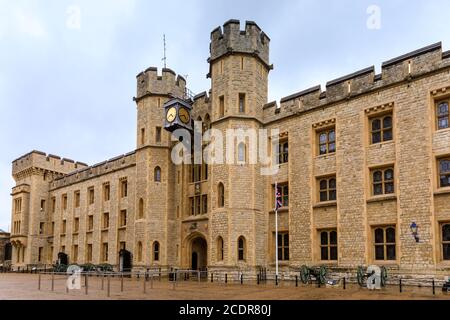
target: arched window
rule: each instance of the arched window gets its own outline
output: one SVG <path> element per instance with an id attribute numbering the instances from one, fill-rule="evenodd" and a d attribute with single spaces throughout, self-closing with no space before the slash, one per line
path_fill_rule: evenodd
<path id="1" fill-rule="evenodd" d="M 158 165 L 154 170 L 154 181 L 157 182 L 161 182 L 161 169 Z"/>
<path id="2" fill-rule="evenodd" d="M 138 215 L 139 219 L 143 219 L 144 217 L 144 200 L 141 198 L 139 201 L 139 213 Z"/>
<path id="3" fill-rule="evenodd" d="M 155 261 L 159 261 L 160 251 L 160 245 L 158 241 L 155 241 L 153 245 L 153 260 Z"/>
<path id="4" fill-rule="evenodd" d="M 241 142 L 238 146 L 238 162 L 244 162 L 246 161 L 246 157 L 245 152 L 246 154 L 246 148 L 245 143 Z"/>
<path id="5" fill-rule="evenodd" d="M 224 187 L 223 183 L 219 183 L 218 188 L 218 206 L 219 208 L 223 208 L 225 206 L 225 202 Z"/>
<path id="6" fill-rule="evenodd" d="M 245 239 L 242 235 L 238 240 L 238 260 L 240 261 L 244 261 L 246 257 L 246 246 Z"/>
<path id="7" fill-rule="evenodd" d="M 224 242 L 222 237 L 220 235 L 217 240 L 217 260 L 219 261 L 223 261 L 224 259 Z"/>
<path id="8" fill-rule="evenodd" d="M 143 250 L 142 246 L 142 242 L 139 241 L 137 245 L 137 260 L 138 262 L 142 262 L 142 250 Z"/>

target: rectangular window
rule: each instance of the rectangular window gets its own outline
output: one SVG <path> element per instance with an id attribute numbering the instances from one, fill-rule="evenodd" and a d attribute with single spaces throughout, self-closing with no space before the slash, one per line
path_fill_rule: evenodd
<path id="1" fill-rule="evenodd" d="M 103 262 L 107 262 L 108 260 L 108 243 L 103 243 L 102 246 L 102 260 Z"/>
<path id="2" fill-rule="evenodd" d="M 321 231 L 319 232 L 320 238 L 320 256 L 322 261 L 336 261 L 338 260 L 337 237 L 337 232 L 334 228 L 333 230 L 327 230 Z"/>
<path id="3" fill-rule="evenodd" d="M 393 140 L 393 119 L 392 114 L 388 114 L 383 116 L 371 118 L 370 120 L 371 136 L 371 143 L 374 144 Z"/>
<path id="4" fill-rule="evenodd" d="M 225 113 L 225 107 L 224 100 L 224 96 L 220 96 L 219 99 L 219 118 L 224 117 Z"/>
<path id="5" fill-rule="evenodd" d="M 208 196 L 206 195 L 202 195 L 202 214 L 206 214 L 208 211 Z"/>
<path id="6" fill-rule="evenodd" d="M 75 208 L 79 208 L 80 206 L 80 191 L 75 191 L 74 196 L 74 202 Z"/>
<path id="7" fill-rule="evenodd" d="M 438 161 L 439 171 L 440 186 L 441 188 L 446 187 L 450 187 L 450 158 L 445 158 L 447 159 L 441 159 Z"/>
<path id="8" fill-rule="evenodd" d="M 104 212 L 103 216 L 102 225 L 103 229 L 108 229 L 109 227 L 109 213 L 106 212 L 105 214 Z"/>
<path id="9" fill-rule="evenodd" d="M 51 235 L 54 235 L 55 231 L 55 222 L 53 221 L 51 225 Z"/>
<path id="10" fill-rule="evenodd" d="M 67 224 L 65 218 L 62 222 L 61 234 L 65 234 L 66 232 L 66 228 Z"/>
<path id="11" fill-rule="evenodd" d="M 126 178 L 125 180 L 121 180 L 120 184 L 121 188 L 121 198 L 124 198 L 128 196 L 128 184 Z"/>
<path id="12" fill-rule="evenodd" d="M 56 211 L 56 198 L 54 197 L 52 197 L 52 213 L 55 213 Z"/>
<path id="13" fill-rule="evenodd" d="M 41 213 L 43 211 L 45 211 L 46 207 L 46 202 L 45 200 L 41 200 L 40 209 Z"/>
<path id="14" fill-rule="evenodd" d="M 373 228 L 375 257 L 375 260 L 383 261 L 396 260 L 396 231 L 395 226 L 388 226 L 386 227 L 379 227 Z"/>
<path id="15" fill-rule="evenodd" d="M 87 231 L 91 232 L 92 230 L 93 232 L 94 226 L 94 217 L 93 215 L 89 215 L 88 218 Z"/>
<path id="16" fill-rule="evenodd" d="M 450 223 L 444 223 L 446 224 L 442 224 L 441 228 L 442 232 L 441 236 L 442 242 L 442 250 L 443 256 L 442 254 L 443 260 L 450 260 Z"/>
<path id="17" fill-rule="evenodd" d="M 105 202 L 109 201 L 110 199 L 110 187 L 109 183 L 105 183 L 103 186 L 103 198 Z"/>
<path id="18" fill-rule="evenodd" d="M 67 194 L 63 194 L 65 195 L 62 195 L 62 202 L 63 210 L 67 210 L 68 200 Z"/>
<path id="19" fill-rule="evenodd" d="M 243 93 L 239 93 L 239 112 L 241 113 L 245 113 L 246 105 L 246 98 L 245 100 L 246 95 Z"/>
<path id="20" fill-rule="evenodd" d="M 195 215 L 199 215 L 201 212 L 201 198 L 200 196 L 196 196 L 195 199 L 196 206 L 195 211 L 196 209 Z"/>
<path id="21" fill-rule="evenodd" d="M 43 249 L 43 247 L 39 247 L 38 252 L 38 262 L 42 262 L 43 254 L 44 247 Z"/>
<path id="22" fill-rule="evenodd" d="M 95 200 L 95 192 L 94 187 L 90 187 L 88 190 L 88 197 L 89 205 L 90 205 L 94 204 Z"/>
<path id="23" fill-rule="evenodd" d="M 92 244 L 87 244 L 86 257 L 86 259 L 88 263 L 92 262 Z"/>
<path id="24" fill-rule="evenodd" d="M 336 139 L 335 128 L 331 128 L 331 129 L 320 131 L 317 136 L 318 137 L 318 141 L 319 155 L 323 155 L 333 153 L 337 152 L 336 151 Z"/>
<path id="25" fill-rule="evenodd" d="M 77 263 L 78 259 L 78 245 L 73 245 L 72 254 L 72 259 L 74 263 Z"/>
<path id="26" fill-rule="evenodd" d="M 145 143 L 145 128 L 142 128 L 141 131 L 141 145 L 144 145 Z"/>
<path id="27" fill-rule="evenodd" d="M 449 102 L 448 100 L 446 101 L 442 101 L 436 104 L 436 112 L 437 126 L 438 130 L 446 129 L 449 128 L 450 117 L 449 108 Z"/>
<path id="28" fill-rule="evenodd" d="M 127 210 L 121 210 L 120 212 L 120 216 L 119 227 L 125 227 L 127 224 Z"/>
<path id="29" fill-rule="evenodd" d="M 42 235 L 45 233 L 45 224 L 44 222 L 40 222 L 39 227 L 39 234 Z"/>
<path id="30" fill-rule="evenodd" d="M 126 248 L 126 242 L 122 242 L 124 241 L 120 242 L 119 247 L 120 250 L 125 250 Z"/>
<path id="31" fill-rule="evenodd" d="M 277 155 L 279 164 L 287 163 L 289 158 L 288 155 L 288 151 L 289 147 L 288 145 L 288 141 L 281 141 L 278 146 L 278 150 Z"/>
<path id="32" fill-rule="evenodd" d="M 382 195 L 395 194 L 394 181 L 394 170 L 391 166 L 390 168 L 376 169 L 371 171 L 372 187 L 372 194 L 375 196 Z"/>
<path id="33" fill-rule="evenodd" d="M 281 261 L 288 261 L 289 259 L 289 233 L 287 232 L 282 232 L 278 233 L 278 259 Z"/>
<path id="34" fill-rule="evenodd" d="M 288 184 L 278 184 L 278 190 L 281 203 L 281 207 L 288 207 L 289 205 L 289 189 Z M 273 186 L 273 190 L 275 191 L 275 186 Z M 272 202 L 275 203 L 275 201 Z"/>
<path id="35" fill-rule="evenodd" d="M 78 218 L 74 218 L 74 226 L 73 231 L 74 233 L 78 233 L 79 231 L 79 223 L 80 219 L 77 217 Z"/>
<path id="36" fill-rule="evenodd" d="M 336 201 L 337 197 L 336 188 L 336 178 L 334 175 L 333 177 L 323 178 L 318 179 L 319 185 L 319 201 L 322 202 L 332 201 Z"/>
<path id="37" fill-rule="evenodd" d="M 161 127 L 156 127 L 155 139 L 156 143 L 161 143 L 161 138 L 162 132 Z"/>
<path id="38" fill-rule="evenodd" d="M 16 214 L 21 213 L 22 207 L 22 198 L 17 198 L 17 200 L 16 198 L 14 202 L 15 208 L 15 212 Z"/>
<path id="39" fill-rule="evenodd" d="M 190 197 L 189 199 L 190 207 L 190 216 L 196 215 L 195 214 L 195 206 L 194 197 Z"/>

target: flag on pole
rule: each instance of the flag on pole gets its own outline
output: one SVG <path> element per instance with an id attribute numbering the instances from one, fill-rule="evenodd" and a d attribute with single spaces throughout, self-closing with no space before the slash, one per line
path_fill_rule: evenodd
<path id="1" fill-rule="evenodd" d="M 281 193 L 276 183 L 275 188 L 276 205 L 276 210 L 277 210 L 283 206 Z"/>

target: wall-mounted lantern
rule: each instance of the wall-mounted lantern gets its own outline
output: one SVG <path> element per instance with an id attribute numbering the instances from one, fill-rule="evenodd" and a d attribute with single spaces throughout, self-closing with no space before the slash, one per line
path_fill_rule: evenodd
<path id="1" fill-rule="evenodd" d="M 417 224 L 414 222 L 413 222 L 410 227 L 412 235 L 413 235 L 417 243 L 419 242 L 418 229 L 419 228 Z"/>

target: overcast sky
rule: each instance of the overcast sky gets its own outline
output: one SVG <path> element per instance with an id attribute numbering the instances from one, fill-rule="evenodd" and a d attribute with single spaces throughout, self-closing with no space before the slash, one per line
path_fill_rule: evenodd
<path id="1" fill-rule="evenodd" d="M 135 104 L 132 100 L 136 90 L 135 75 L 150 66 L 161 67 L 163 54 L 162 35 L 166 34 L 168 67 L 187 78 L 189 88 L 196 93 L 209 89 L 210 85 L 207 79 L 210 31 L 231 18 L 254 21 L 271 37 L 271 62 L 275 67 L 270 76 L 269 100 L 276 100 L 293 93 L 353 72 L 372 65 L 380 72 L 381 62 L 441 40 L 445 51 L 450 49 L 450 32 L 449 23 L 450 1 L 395 0 L 383 1 L 355 1 L 245 1 L 223 0 L 219 1 L 75 0 L 44 0 L 38 1 L 0 0 L 0 229 L 9 229 L 11 204 L 10 191 L 14 184 L 11 174 L 11 161 L 34 149 L 93 164 L 135 149 L 136 117 Z"/>

